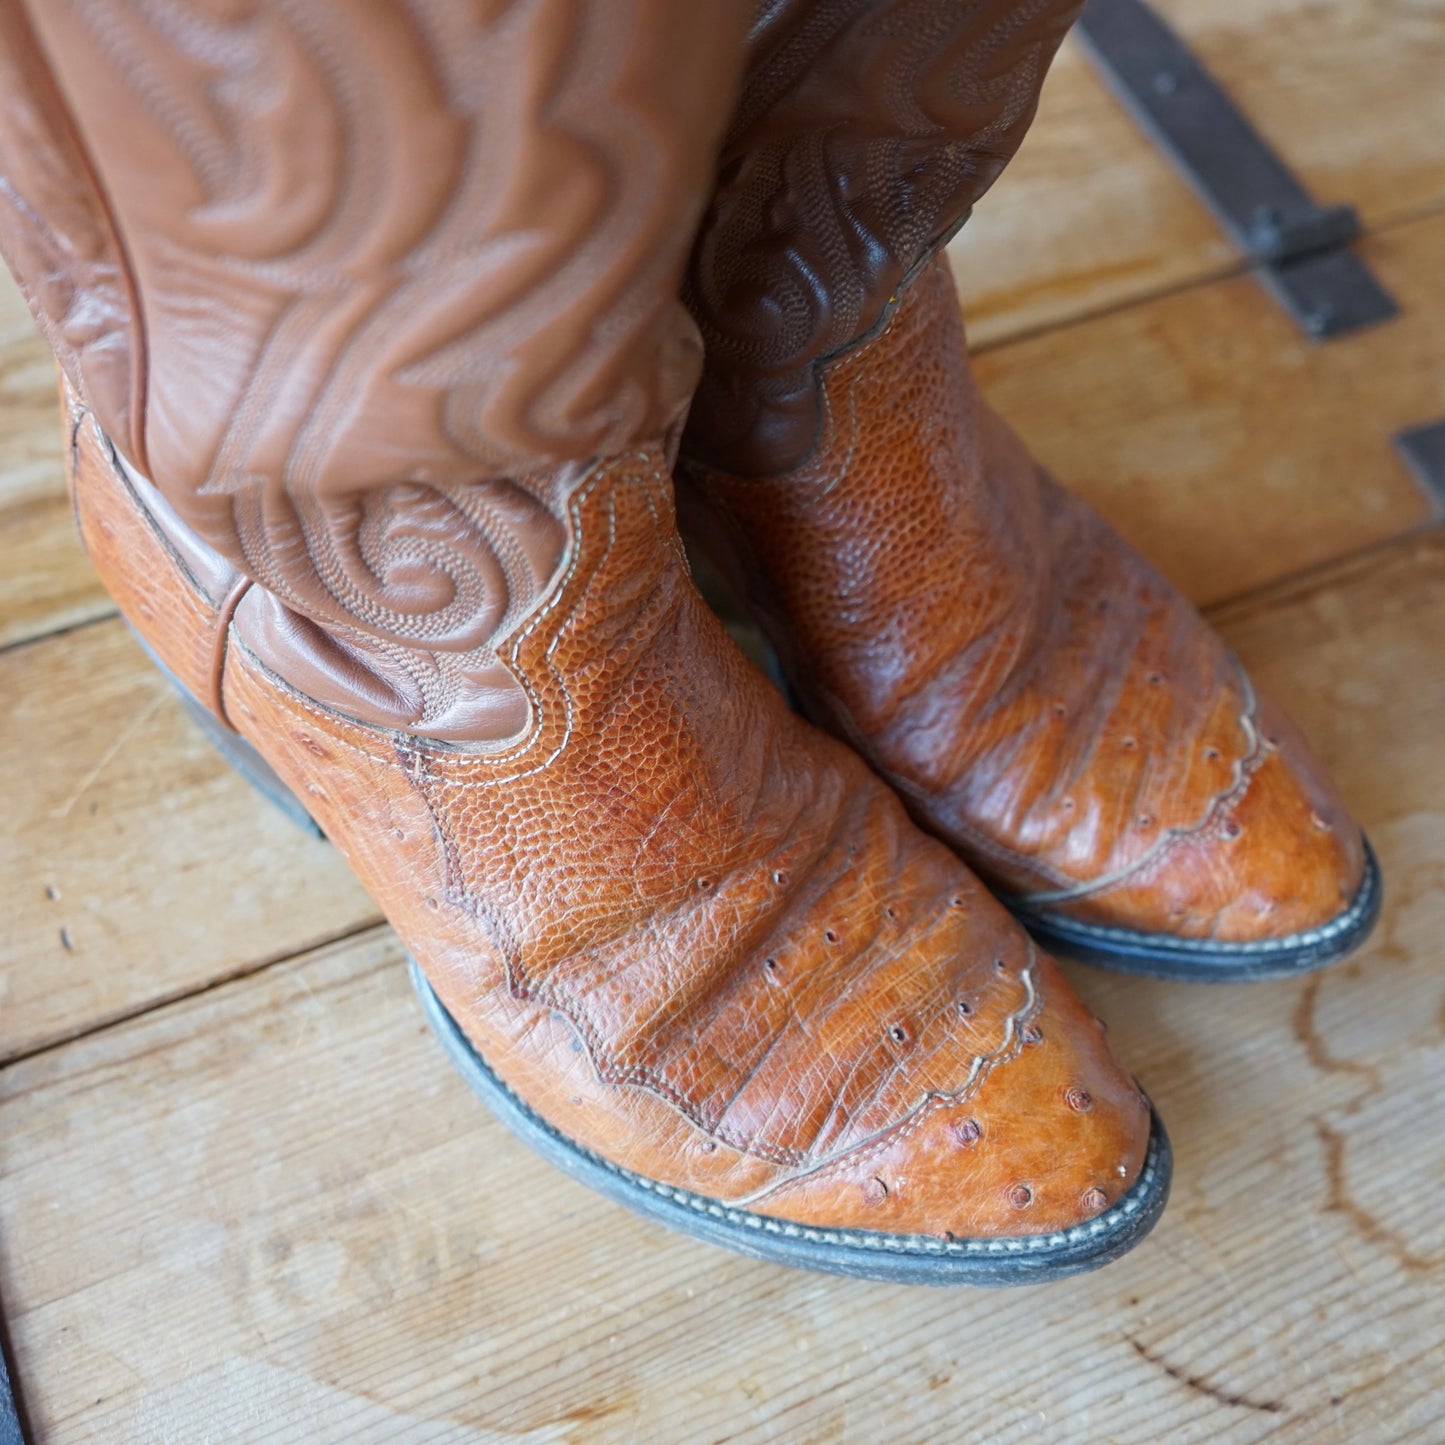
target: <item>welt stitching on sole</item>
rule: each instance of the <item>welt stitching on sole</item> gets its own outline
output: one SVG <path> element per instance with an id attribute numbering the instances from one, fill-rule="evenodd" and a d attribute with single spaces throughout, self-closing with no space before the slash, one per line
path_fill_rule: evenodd
<path id="1" fill-rule="evenodd" d="M 807 1241 L 889 1252 L 964 1256 L 984 1254 L 1020 1254 L 1085 1242 L 1108 1232 L 1140 1210 L 1157 1174 L 1157 1144 L 1152 1139 L 1145 1167 L 1130 1192 L 1111 1209 L 1082 1225 L 1048 1235 L 950 1241 L 933 1239 L 928 1236 L 873 1234 L 851 1231 L 826 1231 L 744 1211 L 635 1175 L 590 1153 L 587 1157 L 631 1183 L 691 1208 L 751 1228 Z M 571 1148 L 581 1148 L 566 1141 Z"/>

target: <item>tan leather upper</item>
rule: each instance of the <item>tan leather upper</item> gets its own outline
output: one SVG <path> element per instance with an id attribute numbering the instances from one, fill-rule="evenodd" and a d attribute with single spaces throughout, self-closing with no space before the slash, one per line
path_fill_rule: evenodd
<path id="1" fill-rule="evenodd" d="M 698 531 L 752 599 L 811 715 L 856 747 L 906 799 L 913 814 L 993 881 L 1027 902 L 1092 922 L 1232 940 L 1290 935 L 1325 922 L 1346 907 L 1362 879 L 1360 832 L 1296 730 L 1263 698 L 1190 604 L 1092 511 L 1045 476 L 973 386 L 948 262 L 938 257 L 903 291 L 880 333 L 821 369 L 825 430 L 805 464 L 776 476 L 740 478 L 683 460 L 683 500 L 698 510 Z"/>
<path id="2" fill-rule="evenodd" d="M 201 697 L 220 658 L 225 713 L 305 802 L 366 883 L 486 1060 L 531 1106 L 570 1137 L 645 1176 L 803 1223 L 912 1233 L 1021 1234 L 1055 1230 L 1099 1213 L 1137 1178 L 1149 1132 L 1147 1107 L 1066 984 L 961 864 L 913 827 L 892 795 L 846 750 L 797 719 L 735 649 L 691 586 L 672 524 L 670 490 L 656 454 L 635 453 L 594 469 L 567 498 L 569 562 L 555 590 L 509 641 L 505 656 L 533 700 L 533 724 L 505 750 L 453 746 L 352 721 L 306 696 L 258 659 L 247 641 L 268 603 L 260 588 L 243 589 L 228 628 L 139 483 L 117 466 L 93 420 L 74 418 L 75 492 L 83 536 L 116 599 L 171 668 Z"/>

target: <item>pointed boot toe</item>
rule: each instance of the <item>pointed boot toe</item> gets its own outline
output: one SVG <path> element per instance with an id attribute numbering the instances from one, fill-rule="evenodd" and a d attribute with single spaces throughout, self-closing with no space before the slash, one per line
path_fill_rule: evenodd
<path id="1" fill-rule="evenodd" d="M 1108 1054 L 1101 1025 L 1084 1011 L 1047 959 L 1033 955 L 1029 1023 L 954 1096 L 926 1092 L 907 1116 L 838 1158 L 788 1174 L 738 1199 L 726 1200 L 710 1188 L 668 1184 L 625 1168 L 557 1127 L 504 1082 L 442 1003 L 421 969 L 413 963 L 412 980 L 428 1022 L 457 1069 L 502 1123 L 561 1170 L 619 1203 L 684 1233 L 771 1262 L 886 1282 L 987 1287 L 1035 1283 L 1094 1270 L 1128 1252 L 1151 1231 L 1167 1203 L 1172 1175 L 1170 1140 L 1156 1112 Z M 695 1146 L 711 1155 L 717 1142 L 706 1138 Z"/>
<path id="2" fill-rule="evenodd" d="M 1028 1001 L 1015 1015 L 1006 1047 L 962 1061 L 974 1082 L 957 1097 L 930 1090 L 924 1108 L 839 1161 L 769 1187 L 756 1206 L 784 1217 L 820 1217 L 901 1236 L 940 1237 L 964 1258 L 994 1259 L 1010 1272 L 1028 1270 L 1030 1259 L 1052 1270 L 1065 1260 L 1087 1269 L 1149 1229 L 1167 1195 L 1170 1167 L 1167 1139 L 1145 1096 L 1112 1058 L 1100 1023 L 1085 1010 L 1046 955 L 1031 952 L 1018 980 Z"/>
<path id="3" fill-rule="evenodd" d="M 1181 829 L 1107 887 L 1053 900 L 1035 897 L 1010 900 L 1018 917 L 1048 947 L 1125 971 L 1200 981 L 1266 980 L 1311 971 L 1329 964 L 1358 948 L 1376 923 L 1384 896 L 1379 866 L 1371 847 L 1296 729 L 1266 702 L 1258 708 L 1261 758 L 1240 789 L 1192 829 Z"/>

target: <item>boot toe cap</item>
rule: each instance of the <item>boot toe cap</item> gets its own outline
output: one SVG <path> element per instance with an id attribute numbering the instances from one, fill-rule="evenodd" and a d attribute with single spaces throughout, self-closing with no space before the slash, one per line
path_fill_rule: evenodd
<path id="1" fill-rule="evenodd" d="M 1320 968 L 1358 947 L 1377 919 L 1382 891 L 1378 865 L 1361 830 L 1301 738 L 1286 721 L 1266 708 L 1262 720 L 1267 752 L 1235 802 L 1217 810 L 1202 827 L 1175 836 L 1109 887 L 1080 890 L 1078 898 L 1034 909 L 1025 901 L 1019 911 L 1034 934 L 1061 952 L 1142 972 L 1202 978 L 1269 977 Z"/>
<path id="2" fill-rule="evenodd" d="M 1112 1057 L 1101 1025 L 1072 993 L 1050 961 L 1040 955 L 1033 964 L 1038 1006 L 1019 1027 L 1012 1049 L 954 1097 L 931 1096 L 904 1124 L 832 1165 L 785 1184 L 756 1205 L 765 1213 L 848 1228 L 959 1241 L 1065 1235 L 1116 1209 L 1140 1184 L 1155 1132 L 1148 1100 Z"/>

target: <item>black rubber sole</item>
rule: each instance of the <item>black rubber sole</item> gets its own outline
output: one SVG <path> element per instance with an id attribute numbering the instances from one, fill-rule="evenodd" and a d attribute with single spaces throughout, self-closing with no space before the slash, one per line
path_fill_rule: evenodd
<path id="1" fill-rule="evenodd" d="M 686 1235 L 771 1263 L 865 1279 L 895 1283 L 997 1287 L 1039 1283 L 1092 1270 L 1119 1257 L 1147 1236 L 1166 1204 L 1172 1171 L 1172 1153 L 1161 1121 L 1153 1115 L 1150 1144 L 1141 1176 L 1122 1199 L 1094 1219 L 1066 1231 L 1037 1236 L 959 1239 L 812 1228 L 740 1208 L 635 1174 L 576 1144 L 534 1112 L 497 1077 L 441 1003 L 414 961 L 410 973 L 426 1019 L 449 1057 L 475 1093 L 511 1131 L 555 1167 L 616 1202 Z"/>
<path id="2" fill-rule="evenodd" d="M 1293 977 L 1321 969 L 1345 957 L 1365 941 L 1378 919 L 1383 897 L 1382 876 L 1376 856 L 1366 840 L 1364 877 L 1354 900 L 1341 914 L 1320 928 L 1281 939 L 1242 943 L 1196 939 L 1089 924 L 1005 901 L 1029 933 L 1047 950 L 1116 971 L 1171 980 L 1222 983 L 1256 982 Z"/>

